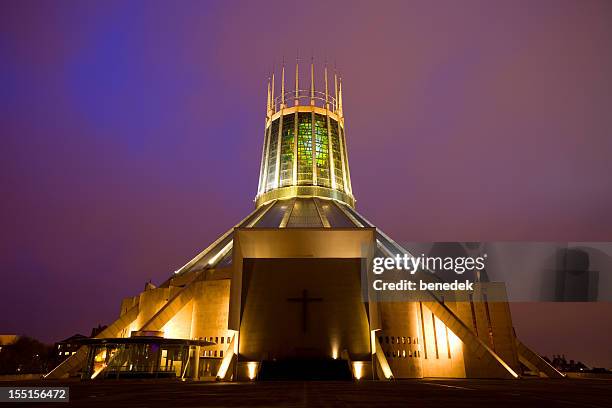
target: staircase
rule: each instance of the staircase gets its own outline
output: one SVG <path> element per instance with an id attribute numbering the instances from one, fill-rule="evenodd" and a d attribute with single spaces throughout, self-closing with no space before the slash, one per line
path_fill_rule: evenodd
<path id="1" fill-rule="evenodd" d="M 339 380 L 351 381 L 353 377 L 348 361 L 339 359 L 289 359 L 276 361 L 266 360 L 262 361 L 260 369 L 257 378 L 259 380 Z"/>

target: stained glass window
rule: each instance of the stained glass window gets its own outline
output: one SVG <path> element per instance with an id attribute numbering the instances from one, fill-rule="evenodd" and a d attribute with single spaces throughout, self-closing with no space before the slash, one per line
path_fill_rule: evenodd
<path id="1" fill-rule="evenodd" d="M 288 114 L 273 121 L 267 129 L 266 140 L 267 146 L 260 181 L 264 192 L 280 187 L 292 186 L 296 178 L 298 185 L 313 185 L 313 170 L 316 170 L 317 186 L 331 188 L 335 183 L 335 188 L 342 191 L 347 191 L 347 187 L 344 182 L 344 173 L 349 176 L 345 158 L 344 162 L 341 158 L 347 154 L 343 141 L 343 130 L 341 124 L 331 117 L 313 112 L 299 112 L 295 114 Z M 332 159 L 334 168 L 332 172 Z"/>
<path id="2" fill-rule="evenodd" d="M 325 187 L 331 187 L 329 168 L 329 145 L 326 116 L 318 114 L 315 114 L 315 148 L 317 172 L 317 185 Z"/>
<path id="3" fill-rule="evenodd" d="M 298 115 L 298 184 L 312 184 L 312 138 L 311 113 L 300 112 Z"/>
<path id="4" fill-rule="evenodd" d="M 274 183 L 275 182 L 276 168 L 277 149 L 278 143 L 278 139 L 279 119 L 276 119 L 272 124 L 270 128 L 270 132 L 269 139 L 270 137 L 269 150 L 268 163 L 267 186 L 267 190 L 271 189 L 276 187 Z"/>
<path id="5" fill-rule="evenodd" d="M 337 189 L 344 191 L 342 162 L 341 159 L 342 158 L 341 154 L 338 130 L 338 124 L 336 120 L 330 119 L 330 135 L 332 144 L 333 158 L 334 165 L 335 175 L 334 174 Z"/>
<path id="6" fill-rule="evenodd" d="M 343 127 L 339 125 L 339 138 L 341 142 L 341 146 L 344 154 L 344 170 L 346 174 L 347 185 L 343 187 L 345 187 L 345 191 L 348 191 L 350 188 L 350 171 L 348 165 L 348 155 L 347 151 L 345 135 Z"/>
<path id="7" fill-rule="evenodd" d="M 294 135 L 294 114 L 283 116 L 283 121 L 281 139 L 281 162 L 280 185 L 281 186 L 291 185 L 293 180 L 293 157 Z"/>

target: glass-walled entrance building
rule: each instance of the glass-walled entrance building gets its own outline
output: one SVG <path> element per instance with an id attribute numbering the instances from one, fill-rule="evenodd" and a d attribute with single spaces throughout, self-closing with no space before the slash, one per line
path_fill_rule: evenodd
<path id="1" fill-rule="evenodd" d="M 115 338 L 99 339 L 95 338 L 83 340 L 83 344 L 89 347 L 87 362 L 82 379 L 123 378 L 190 378 L 211 375 L 220 363 L 221 358 L 206 357 L 206 346 L 213 346 L 214 342 L 200 340 L 178 339 L 171 339 L 160 337 L 144 337 Z"/>

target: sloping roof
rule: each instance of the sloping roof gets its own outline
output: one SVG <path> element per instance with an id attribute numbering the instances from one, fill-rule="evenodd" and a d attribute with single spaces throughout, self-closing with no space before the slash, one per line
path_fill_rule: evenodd
<path id="1" fill-rule="evenodd" d="M 349 206 L 339 201 L 317 197 L 294 197 L 287 199 L 273 201 L 258 208 L 176 272 L 172 278 L 190 272 L 194 272 L 206 269 L 230 267 L 232 263 L 233 234 L 234 228 L 355 228 L 370 228 L 375 227 L 360 214 Z M 377 228 L 377 255 L 392 255 L 406 253 L 408 252 Z"/>
<path id="2" fill-rule="evenodd" d="M 265 212 L 257 222 L 253 224 L 250 228 L 357 228 L 361 227 L 351 220 L 344 209 L 349 207 L 342 203 L 332 200 L 313 197 L 297 197 L 289 199 L 275 201 L 271 207 L 265 211 Z"/>
<path id="3" fill-rule="evenodd" d="M 73 343 L 83 339 L 87 339 L 88 337 L 81 334 L 76 334 L 72 336 L 70 336 L 70 337 L 56 343 Z"/>

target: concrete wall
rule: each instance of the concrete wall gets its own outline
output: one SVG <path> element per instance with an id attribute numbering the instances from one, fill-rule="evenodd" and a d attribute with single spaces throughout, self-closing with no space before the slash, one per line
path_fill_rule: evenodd
<path id="1" fill-rule="evenodd" d="M 378 308 L 381 319 L 383 329 L 375 332 L 376 334 L 395 378 L 420 378 L 423 376 L 421 360 L 422 358 L 419 344 L 422 340 L 419 335 L 419 331 L 417 313 L 417 304 L 413 302 L 386 302 L 378 304 Z"/>
<path id="2" fill-rule="evenodd" d="M 359 259 L 271 259 L 244 260 L 244 303 L 240 331 L 240 358 L 256 361 L 275 358 L 300 358 L 305 357 L 322 358 L 339 357 L 342 350 L 347 349 L 352 360 L 370 360 L 369 327 L 361 292 Z M 303 325 L 303 306 L 301 302 L 288 300 L 301 298 L 304 290 L 308 290 L 308 297 L 319 299 L 308 303 L 305 331 Z"/>
<path id="3" fill-rule="evenodd" d="M 431 310 L 419 302 L 418 307 L 418 315 L 421 326 L 422 336 L 424 340 L 421 345 L 422 353 L 423 377 L 438 377 L 465 378 L 466 374 L 464 358 L 464 349 L 463 344 L 452 331 L 447 328 L 440 320 L 432 314 Z"/>
<path id="4" fill-rule="evenodd" d="M 230 279 L 215 280 L 203 281 L 195 283 L 196 286 L 192 319 L 191 320 L 191 338 L 201 338 L 216 342 L 218 345 L 202 348 L 202 354 L 206 353 L 206 357 L 221 357 L 221 351 L 226 352 L 228 345 L 228 339 L 234 334 L 228 330 L 228 321 L 229 301 Z"/>

